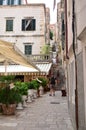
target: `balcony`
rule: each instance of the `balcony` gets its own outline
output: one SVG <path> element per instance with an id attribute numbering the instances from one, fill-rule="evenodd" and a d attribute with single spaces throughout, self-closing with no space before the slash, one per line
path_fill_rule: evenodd
<path id="1" fill-rule="evenodd" d="M 42 55 L 37 54 L 39 55 L 26 55 L 27 57 L 28 58 L 33 62 L 37 63 L 42 62 L 43 63 L 48 62 L 52 62 L 52 56 L 48 54 L 43 54 L 45 55 L 41 54 Z"/>

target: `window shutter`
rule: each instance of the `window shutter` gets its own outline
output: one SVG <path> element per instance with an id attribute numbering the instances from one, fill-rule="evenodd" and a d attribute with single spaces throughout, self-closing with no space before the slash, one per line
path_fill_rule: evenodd
<path id="1" fill-rule="evenodd" d="M 14 5 L 14 0 L 11 0 L 11 5 Z"/>
<path id="2" fill-rule="evenodd" d="M 18 0 L 18 4 L 21 5 L 21 0 Z"/>
<path id="3" fill-rule="evenodd" d="M 6 31 L 13 31 L 13 20 L 7 20 L 6 23 Z"/>
<path id="4" fill-rule="evenodd" d="M 22 23 L 22 30 L 25 31 L 25 20 L 23 18 Z"/>
<path id="5" fill-rule="evenodd" d="M 0 0 L 0 5 L 4 4 L 3 3 L 3 0 Z"/>
<path id="6" fill-rule="evenodd" d="M 34 18 L 32 21 L 32 30 L 35 30 L 36 28 L 36 20 Z"/>
<path id="7" fill-rule="evenodd" d="M 10 5 L 10 0 L 8 0 L 7 3 L 7 5 Z"/>
<path id="8" fill-rule="evenodd" d="M 31 55 L 32 53 L 32 45 L 25 45 L 25 54 L 27 55 Z"/>

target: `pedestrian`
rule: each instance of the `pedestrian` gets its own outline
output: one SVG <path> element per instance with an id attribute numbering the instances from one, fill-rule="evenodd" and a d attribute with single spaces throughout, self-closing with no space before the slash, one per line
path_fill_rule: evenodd
<path id="1" fill-rule="evenodd" d="M 50 92 L 49 96 L 55 96 L 55 85 L 56 79 L 52 73 L 50 80 Z"/>

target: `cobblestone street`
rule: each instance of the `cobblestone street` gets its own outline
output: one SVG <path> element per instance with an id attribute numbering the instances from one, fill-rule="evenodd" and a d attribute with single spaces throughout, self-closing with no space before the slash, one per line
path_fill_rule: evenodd
<path id="1" fill-rule="evenodd" d="M 60 91 L 56 91 L 56 96 L 52 97 L 53 96 L 49 96 L 49 93 L 44 94 L 43 96 L 37 99 L 35 99 L 35 101 L 31 103 L 27 104 L 27 108 L 26 108 L 23 110 L 18 110 L 16 111 L 16 115 L 12 116 L 0 116 L 0 130 L 74 130 L 72 126 L 71 121 L 69 116 L 68 111 L 67 97 L 61 97 L 61 93 Z"/>

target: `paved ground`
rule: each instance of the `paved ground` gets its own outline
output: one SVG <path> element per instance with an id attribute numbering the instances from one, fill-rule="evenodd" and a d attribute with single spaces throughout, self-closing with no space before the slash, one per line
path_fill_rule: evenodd
<path id="1" fill-rule="evenodd" d="M 60 91 L 56 91 L 56 96 L 54 97 L 49 96 L 49 93 L 45 94 L 41 97 L 37 99 L 32 103 L 29 103 L 27 107 L 23 110 L 17 110 L 16 115 L 12 116 L 0 116 L 0 130 L 74 130 L 72 126 L 68 112 L 67 100 L 66 98 L 68 97 L 61 97 L 61 93 Z"/>

